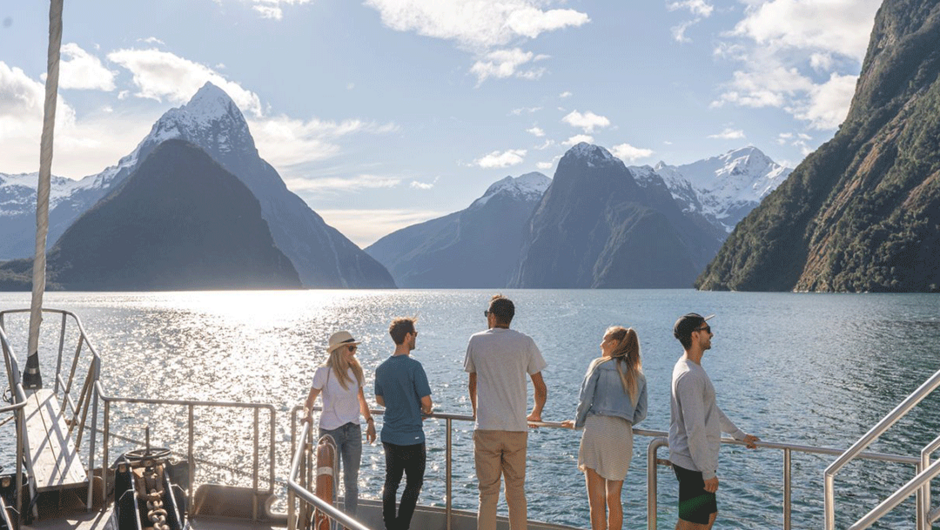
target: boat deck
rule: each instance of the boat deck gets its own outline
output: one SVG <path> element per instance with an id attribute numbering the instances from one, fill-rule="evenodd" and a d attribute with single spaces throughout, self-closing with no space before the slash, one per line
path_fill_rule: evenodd
<path id="1" fill-rule="evenodd" d="M 29 453 L 29 457 L 36 482 L 36 487 L 39 492 L 86 484 L 87 478 L 84 466 L 69 435 L 69 430 L 54 393 L 49 389 L 42 389 L 28 396 L 24 411 L 26 419 Z"/>

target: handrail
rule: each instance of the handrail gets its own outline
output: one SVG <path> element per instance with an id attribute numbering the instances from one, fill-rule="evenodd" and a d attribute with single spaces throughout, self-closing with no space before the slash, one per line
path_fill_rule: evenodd
<path id="1" fill-rule="evenodd" d="M 108 466 L 110 430 L 110 411 L 112 403 L 144 404 L 166 406 L 179 406 L 187 408 L 188 446 L 187 460 L 189 467 L 189 482 L 188 486 L 190 506 L 193 506 L 194 496 L 195 463 L 194 408 L 197 407 L 250 409 L 254 411 L 253 424 L 253 449 L 254 463 L 252 476 L 254 499 L 252 508 L 253 519 L 258 520 L 258 494 L 270 495 L 274 492 L 276 459 L 275 450 L 276 410 L 272 404 L 169 399 L 115 397 L 105 394 L 99 380 L 94 386 L 96 395 L 104 402 L 103 467 Z M 259 412 L 266 409 L 269 414 L 269 459 L 268 488 L 262 492 L 259 487 L 259 468 L 258 464 L 260 445 L 258 433 Z M 107 474 L 103 473 L 102 496 L 107 494 Z"/>
<path id="2" fill-rule="evenodd" d="M 757 449 L 783 450 L 784 470 L 784 504 L 783 508 L 784 530 L 791 529 L 790 513 L 791 503 L 791 456 L 793 452 L 811 454 L 838 456 L 846 451 L 842 449 L 778 442 L 760 441 L 755 443 Z M 657 485 L 656 465 L 661 464 L 671 465 L 670 461 L 658 459 L 655 451 L 667 445 L 668 432 L 664 431 L 633 428 L 633 435 L 653 438 L 648 447 L 647 490 L 647 511 L 648 529 L 655 530 L 657 517 Z M 446 445 L 445 480 L 446 484 L 445 505 L 446 528 L 450 530 L 452 507 L 452 444 L 451 440 L 452 424 L 454 420 L 472 422 L 474 416 L 446 413 L 432 413 L 429 418 L 446 420 Z M 919 468 L 921 458 L 907 456 L 864 451 L 857 456 L 867 460 L 897 463 L 911 465 Z M 529 423 L 530 427 L 537 427 L 567 429 L 572 428 L 560 422 L 541 421 Z M 722 437 L 720 443 L 726 445 L 737 445 L 746 446 L 746 442 Z M 303 406 L 295 406 L 290 413 L 295 422 L 297 413 Z M 293 466 L 300 463 L 295 460 L 301 453 L 297 452 L 292 462 L 292 478 L 295 478 Z M 371 415 L 380 415 L 384 413 L 383 409 L 370 410 Z M 322 411 L 322 406 L 314 406 L 312 411 Z M 292 442 L 296 432 L 292 423 Z M 303 488 L 302 484 L 295 484 L 295 488 Z M 940 446 L 940 438 L 934 442 Z M 290 525 L 288 530 L 296 530 Z M 289 505 L 293 510 L 292 500 Z M 300 439 L 305 439 L 306 434 Z"/>
<path id="3" fill-rule="evenodd" d="M 930 394 L 940 386 L 940 370 L 939 370 L 882 419 L 825 470 L 824 479 L 824 488 L 825 530 L 835 530 L 835 512 L 834 479 L 836 474 L 847 464 L 854 459 L 866 448 Z M 923 506 L 918 506 L 917 513 L 917 530 L 925 530 L 923 516 L 926 511 Z M 878 516 L 867 524 L 869 525 L 885 514 L 890 509 L 880 510 L 883 503 L 873 511 L 878 511 Z M 926 470 L 920 470 L 920 460 L 918 460 L 918 475 Z M 923 501 L 923 494 L 918 497 L 919 504 Z"/>
<path id="4" fill-rule="evenodd" d="M 106 394 L 100 380 L 102 359 L 89 339 L 79 317 L 71 311 L 47 308 L 42 308 L 43 313 L 61 315 L 61 322 L 58 334 L 58 354 L 55 373 L 53 377 L 55 393 L 63 393 L 65 405 L 70 409 L 73 416 L 71 424 L 75 430 L 76 449 L 81 451 L 81 443 L 89 414 L 91 415 L 88 442 L 88 472 L 90 477 L 95 467 L 97 434 L 104 434 L 103 461 L 102 466 L 105 470 L 108 466 L 110 431 L 110 406 L 116 403 L 131 403 L 188 407 L 189 444 L 188 449 L 190 507 L 193 501 L 195 472 L 194 443 L 194 407 L 218 407 L 254 409 L 254 463 L 252 475 L 252 486 L 255 497 L 253 515 L 257 520 L 258 510 L 258 495 L 271 495 L 274 490 L 276 461 L 275 454 L 276 410 L 271 404 L 115 397 Z M 258 434 L 259 414 L 260 410 L 267 410 L 270 416 L 269 435 L 269 460 L 268 487 L 263 491 L 259 486 L 259 472 L 260 438 Z M 0 311 L 0 341 L 7 366 L 7 374 L 11 381 L 18 381 L 20 377 L 17 363 L 4 331 L 4 319 L 9 314 L 29 314 L 29 309 L 10 309 Z M 87 376 L 81 390 L 77 391 L 78 403 L 74 402 L 71 395 L 78 365 L 86 346 L 90 359 Z M 68 366 L 63 366 L 66 329 L 69 319 L 75 324 L 77 331 L 76 345 L 74 354 Z M 99 400 L 104 404 L 104 429 L 97 429 Z M 89 479 L 86 506 L 90 510 L 92 505 L 94 481 Z M 107 473 L 103 473 L 102 492 L 106 492 L 108 479 Z M 18 438 L 18 442 L 26 436 L 25 430 Z M 68 369 L 68 379 L 61 373 Z"/>
<path id="5" fill-rule="evenodd" d="M 288 489 L 290 493 L 299 497 L 323 512 L 332 520 L 339 522 L 349 529 L 354 530 L 369 530 L 368 528 L 307 490 L 302 483 L 298 481 L 298 475 L 306 446 L 306 440 L 311 435 L 311 422 L 304 422 L 301 432 L 300 439 L 305 441 L 297 445 L 292 459 L 290 473 L 288 479 Z M 294 517 L 289 517 L 289 530 L 295 530 L 296 522 Z M 289 500 L 289 509 L 293 513 L 293 500 Z"/>
<path id="6" fill-rule="evenodd" d="M 18 512 L 21 508 L 22 504 L 23 476 L 22 469 L 24 458 L 24 451 L 23 436 L 17 435 L 15 455 L 16 462 L 15 479 L 15 505 Z M 0 407 L 0 414 L 11 412 L 17 417 L 16 421 L 17 427 L 21 432 L 25 432 L 25 414 L 24 409 L 27 401 L 23 400 L 12 405 Z M 21 382 L 14 391 L 18 394 L 23 394 L 24 392 Z"/>

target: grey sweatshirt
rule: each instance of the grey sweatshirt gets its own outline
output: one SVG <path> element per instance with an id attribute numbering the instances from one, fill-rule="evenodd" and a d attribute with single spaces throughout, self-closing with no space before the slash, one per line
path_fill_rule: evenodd
<path id="1" fill-rule="evenodd" d="M 743 440 L 746 434 L 735 426 L 722 412 L 717 406 L 715 390 L 708 376 L 702 367 L 683 356 L 675 365 L 672 380 L 671 411 L 671 421 L 668 441 L 671 461 L 680 467 L 701 472 L 705 481 L 715 477 L 717 472 L 721 432 L 727 433 L 737 440 Z"/>

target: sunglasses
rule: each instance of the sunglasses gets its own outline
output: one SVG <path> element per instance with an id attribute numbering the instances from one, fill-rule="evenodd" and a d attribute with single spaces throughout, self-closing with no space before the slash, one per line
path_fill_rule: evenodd
<path id="1" fill-rule="evenodd" d="M 484 310 L 483 315 L 484 313 L 484 317 L 489 317 L 487 316 L 491 313 L 487 310 Z"/>
<path id="2" fill-rule="evenodd" d="M 709 325 L 706 325 L 703 327 L 692 330 L 695 331 L 704 331 L 710 334 L 712 333 Z"/>
<path id="3" fill-rule="evenodd" d="M 356 351 L 358 347 L 357 345 L 349 345 L 351 346 L 347 346 L 348 350 L 351 351 Z"/>

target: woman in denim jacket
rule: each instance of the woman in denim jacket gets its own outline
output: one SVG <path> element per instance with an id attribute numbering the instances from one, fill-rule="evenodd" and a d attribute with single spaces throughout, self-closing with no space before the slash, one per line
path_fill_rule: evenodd
<path id="1" fill-rule="evenodd" d="M 621 530 L 623 521 L 621 490 L 632 457 L 633 439 L 632 426 L 646 418 L 647 408 L 646 380 L 642 370 L 639 342 L 635 330 L 616 326 L 607 328 L 601 346 L 602 356 L 591 362 L 581 387 L 576 420 L 564 422 L 566 426 L 584 430 L 579 451 L 578 467 L 585 473 L 589 501 L 592 530 Z"/>

